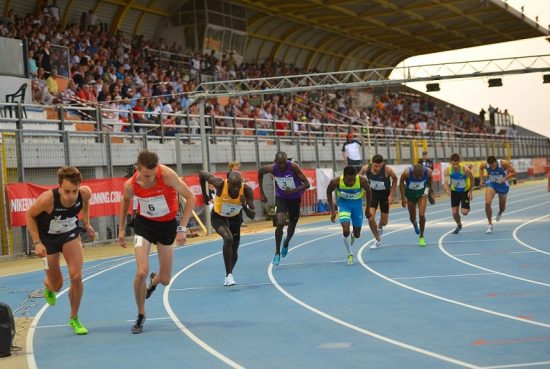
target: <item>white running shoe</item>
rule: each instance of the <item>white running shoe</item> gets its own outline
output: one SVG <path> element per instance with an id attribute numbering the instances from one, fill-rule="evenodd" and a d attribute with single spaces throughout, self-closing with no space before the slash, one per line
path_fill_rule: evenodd
<path id="1" fill-rule="evenodd" d="M 381 247 L 381 239 L 380 241 L 376 240 L 369 248 L 373 250 Z"/>
<path id="2" fill-rule="evenodd" d="M 228 274 L 225 278 L 224 282 L 224 286 L 231 286 L 235 285 L 235 281 L 232 274 Z"/>
<path id="3" fill-rule="evenodd" d="M 491 225 L 489 225 L 485 233 L 488 234 L 492 234 L 493 230 L 493 226 Z"/>
<path id="4" fill-rule="evenodd" d="M 496 217 L 497 218 L 495 218 L 498 223 L 500 221 L 502 217 L 502 213 L 500 212 L 499 212 Z"/>

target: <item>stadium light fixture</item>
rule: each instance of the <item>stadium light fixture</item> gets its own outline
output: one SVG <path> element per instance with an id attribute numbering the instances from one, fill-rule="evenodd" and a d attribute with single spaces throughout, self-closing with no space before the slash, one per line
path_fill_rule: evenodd
<path id="1" fill-rule="evenodd" d="M 426 92 L 433 92 L 440 91 L 440 87 L 438 83 L 429 83 L 427 84 L 426 85 Z"/>
<path id="2" fill-rule="evenodd" d="M 493 79 L 489 79 L 488 82 L 488 87 L 499 87 L 503 85 L 502 83 L 502 79 L 500 78 L 495 78 Z"/>
<path id="3" fill-rule="evenodd" d="M 543 83 L 550 83 L 550 74 L 544 74 L 543 77 Z"/>

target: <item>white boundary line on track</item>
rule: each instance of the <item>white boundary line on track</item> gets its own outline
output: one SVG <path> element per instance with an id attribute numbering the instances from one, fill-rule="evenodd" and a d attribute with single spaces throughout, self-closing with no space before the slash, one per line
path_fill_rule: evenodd
<path id="1" fill-rule="evenodd" d="M 462 367 L 474 369 L 480 369 L 481 367 L 443 355 L 427 350 L 381 335 L 339 319 L 316 308 L 298 299 L 282 288 L 273 275 L 273 266 L 271 262 L 268 268 L 268 275 L 270 280 L 278 291 L 290 300 L 308 310 L 324 318 L 357 332 L 385 342 L 429 357 L 454 364 Z M 324 238 L 332 237 L 330 235 L 316 238 L 300 244 L 292 248 L 293 250 Z"/>
<path id="2" fill-rule="evenodd" d="M 373 241 L 371 240 L 362 246 L 357 252 L 359 263 L 366 269 L 377 276 L 389 282 L 417 293 L 425 295 L 439 300 L 475 310 L 505 318 L 518 321 L 529 324 L 550 328 L 550 324 L 543 323 L 517 317 L 468 304 L 455 300 L 450 299 L 421 290 L 399 282 L 378 272 L 366 264 L 362 257 L 362 255 L 367 246 Z M 390 234 L 407 229 L 405 228 L 387 233 Z M 539 206 L 546 203 L 541 203 L 533 206 Z M 483 269 L 491 274 L 491 270 Z M 525 208 L 513 212 L 524 210 L 527 208 Z M 474 224 L 485 220 L 482 220 L 471 224 Z M 494 271 L 494 274 L 502 274 Z M 450 234 L 452 231 L 445 234 Z M 476 211 L 482 211 L 481 209 Z"/>
<path id="3" fill-rule="evenodd" d="M 404 277 L 392 278 L 395 280 L 411 280 L 420 279 L 439 278 L 460 277 L 476 276 L 485 275 L 496 275 L 493 273 L 465 273 L 463 274 L 459 274 L 441 275 L 419 276 L 421 277 Z"/>
<path id="4" fill-rule="evenodd" d="M 529 221 L 522 224 L 514 229 L 513 233 L 513 237 L 516 241 L 517 242 L 523 246 L 532 250 L 533 251 L 539 252 L 550 256 L 550 252 L 544 251 L 531 246 L 520 240 L 517 236 L 517 232 L 523 227 L 529 224 L 550 216 L 550 214 L 548 214 L 543 216 Z"/>
<path id="5" fill-rule="evenodd" d="M 501 365 L 484 367 L 483 369 L 499 369 L 516 368 L 520 367 L 519 368 L 535 366 L 547 365 L 550 364 L 550 361 L 544 361 L 542 362 L 521 363 L 515 364 Z"/>
<path id="6" fill-rule="evenodd" d="M 457 257 L 449 253 L 445 248 L 443 240 L 445 237 L 452 233 L 452 229 L 441 236 L 438 241 L 438 246 L 441 252 L 445 254 L 446 256 L 459 262 L 468 265 L 477 269 L 483 270 L 487 272 L 491 272 L 506 277 L 522 281 L 547 287 L 550 287 L 550 284 L 525 278 L 512 275 L 487 268 L 468 262 Z M 509 212 L 508 214 L 516 213 L 550 203 L 550 201 L 546 201 L 541 203 Z M 475 224 L 484 222 L 486 220 L 481 220 L 470 223 L 465 226 L 470 226 Z"/>
<path id="7" fill-rule="evenodd" d="M 37 325 L 41 317 L 49 306 L 48 304 L 44 304 L 40 310 L 38 311 L 30 325 L 27 335 L 26 343 L 27 363 L 28 369 L 37 369 L 37 366 L 34 354 L 34 349 L 33 344 L 34 338 L 34 334 L 37 328 Z M 132 259 L 105 269 L 98 272 L 87 277 L 82 280 L 84 282 L 92 278 L 111 270 L 119 267 L 126 264 L 135 261 Z M 69 288 L 67 288 L 62 291 L 56 294 L 58 298 L 59 297 L 68 292 Z"/>
<path id="8" fill-rule="evenodd" d="M 237 369 L 244 369 L 244 367 L 221 353 L 210 346 L 193 333 L 186 325 L 181 322 L 171 307 L 169 300 L 169 293 L 174 282 L 180 275 L 192 267 L 202 262 L 203 261 L 223 253 L 220 251 L 206 256 L 190 264 L 175 274 L 173 276 L 169 285 L 164 289 L 163 296 L 163 304 L 168 314 L 176 326 L 192 341 L 211 355 L 215 357 L 230 367 Z M 275 238 L 271 236 L 266 238 L 265 238 L 240 245 L 240 247 L 258 243 Z"/>

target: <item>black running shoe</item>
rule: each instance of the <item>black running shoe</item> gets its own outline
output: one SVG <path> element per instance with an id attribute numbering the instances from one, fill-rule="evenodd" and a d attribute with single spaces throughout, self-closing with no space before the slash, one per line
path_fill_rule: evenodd
<path id="1" fill-rule="evenodd" d="M 462 225 L 458 225 L 452 233 L 454 234 L 458 234 L 462 228 Z"/>
<path id="2" fill-rule="evenodd" d="M 157 285 L 153 285 L 153 280 L 156 275 L 156 273 L 155 272 L 151 272 L 150 276 L 150 280 L 147 286 L 146 297 L 147 300 L 152 294 L 155 290 Z"/>
<path id="3" fill-rule="evenodd" d="M 135 325 L 132 326 L 131 332 L 134 334 L 142 333 L 143 329 L 143 325 L 145 321 L 145 315 L 143 314 L 138 314 Z"/>

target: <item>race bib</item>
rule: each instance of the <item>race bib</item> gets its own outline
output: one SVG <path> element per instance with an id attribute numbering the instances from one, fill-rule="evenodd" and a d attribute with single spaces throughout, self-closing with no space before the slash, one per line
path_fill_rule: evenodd
<path id="1" fill-rule="evenodd" d="M 451 186 L 455 188 L 464 188 L 466 187 L 466 183 L 465 179 L 456 180 L 451 178 Z"/>
<path id="2" fill-rule="evenodd" d="M 386 190 L 385 183 L 382 181 L 375 181 L 371 180 L 370 183 L 370 185 L 371 189 L 376 190 Z"/>
<path id="3" fill-rule="evenodd" d="M 276 182 L 279 188 L 284 189 L 292 189 L 296 188 L 295 182 L 293 177 L 275 177 Z"/>
<path id="4" fill-rule="evenodd" d="M 503 175 L 498 174 L 496 175 L 489 175 L 489 181 L 492 182 L 497 183 L 501 183 L 503 178 Z"/>
<path id="5" fill-rule="evenodd" d="M 75 217 L 71 217 L 73 218 L 59 219 L 55 219 L 55 218 L 50 221 L 50 225 L 48 231 L 49 234 L 62 234 L 74 230 L 76 227 L 77 218 Z"/>
<path id="6" fill-rule="evenodd" d="M 420 190 L 425 188 L 425 181 L 419 182 L 412 182 L 412 181 L 408 184 L 408 188 L 412 190 Z"/>
<path id="7" fill-rule="evenodd" d="M 222 203 L 221 210 L 221 215 L 225 217 L 230 217 L 238 215 L 242 208 L 242 204 Z"/>
<path id="8" fill-rule="evenodd" d="M 347 200 L 354 200 L 358 199 L 358 194 L 356 193 L 340 192 L 339 195 L 340 198 Z"/>
<path id="9" fill-rule="evenodd" d="M 150 218 L 154 218 L 161 217 L 169 213 L 169 208 L 164 195 L 146 198 L 138 198 L 139 206 L 139 211 L 140 215 Z"/>

